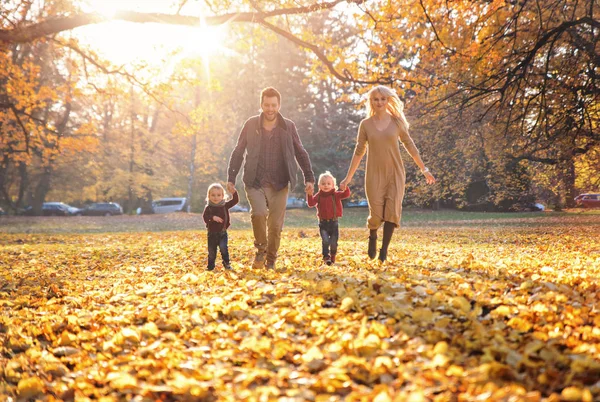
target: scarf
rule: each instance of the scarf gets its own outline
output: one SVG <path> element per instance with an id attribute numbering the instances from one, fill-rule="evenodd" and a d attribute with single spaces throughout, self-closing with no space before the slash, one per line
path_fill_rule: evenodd
<path id="1" fill-rule="evenodd" d="M 215 207 L 221 207 L 225 205 L 226 203 L 225 199 L 221 200 L 218 204 L 213 203 L 210 201 L 208 201 L 208 206 Z"/>

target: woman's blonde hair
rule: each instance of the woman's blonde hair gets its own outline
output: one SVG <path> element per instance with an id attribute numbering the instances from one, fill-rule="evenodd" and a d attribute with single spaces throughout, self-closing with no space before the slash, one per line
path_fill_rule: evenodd
<path id="1" fill-rule="evenodd" d="M 374 93 L 378 92 L 382 95 L 388 98 L 388 101 L 386 109 L 392 116 L 395 122 L 402 128 L 403 127 L 408 133 L 409 124 L 404 114 L 404 104 L 393 89 L 387 87 L 382 85 L 374 86 L 368 93 L 367 112 L 367 117 L 372 117 L 375 113 L 371 104 Z"/>
<path id="2" fill-rule="evenodd" d="M 332 175 L 330 171 L 326 171 L 320 175 L 318 180 L 318 184 L 321 184 L 322 179 L 327 178 L 327 177 L 332 179 L 334 185 L 334 189 L 338 190 L 336 178 Z"/>
<path id="3" fill-rule="evenodd" d="M 223 199 L 225 199 L 226 195 L 224 187 L 219 183 L 213 183 L 211 184 L 210 184 L 207 190 L 206 202 L 207 201 L 209 201 L 209 195 L 212 189 L 220 189 L 223 194 Z"/>

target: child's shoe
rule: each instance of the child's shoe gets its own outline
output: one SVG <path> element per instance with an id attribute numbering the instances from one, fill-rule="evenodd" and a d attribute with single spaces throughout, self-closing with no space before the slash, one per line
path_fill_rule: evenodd
<path id="1" fill-rule="evenodd" d="M 208 266 L 207 269 L 208 271 L 212 271 L 216 268 L 213 266 Z"/>
<path id="2" fill-rule="evenodd" d="M 228 262 L 223 264 L 224 268 L 224 269 L 228 270 L 232 270 L 231 264 Z"/>
<path id="3" fill-rule="evenodd" d="M 323 257 L 323 261 L 327 266 L 332 265 L 332 261 L 330 256 L 328 255 Z"/>
<path id="4" fill-rule="evenodd" d="M 334 262 L 335 264 L 336 254 L 331 254 L 331 261 L 332 265 Z"/>

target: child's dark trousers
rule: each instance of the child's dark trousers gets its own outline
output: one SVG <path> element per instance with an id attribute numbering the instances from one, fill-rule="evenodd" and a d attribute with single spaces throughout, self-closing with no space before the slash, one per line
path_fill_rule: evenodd
<path id="1" fill-rule="evenodd" d="M 221 232 L 208 232 L 208 269 L 210 270 L 214 269 L 217 255 L 217 247 L 219 248 L 223 260 L 223 264 L 226 266 L 230 264 L 230 259 L 228 249 L 228 235 L 226 230 Z"/>
<path id="2" fill-rule="evenodd" d="M 320 234 L 322 241 L 322 249 L 323 257 L 328 257 L 331 255 L 335 256 L 337 254 L 337 250 L 339 234 L 339 228 L 337 220 L 319 220 L 319 226 Z"/>

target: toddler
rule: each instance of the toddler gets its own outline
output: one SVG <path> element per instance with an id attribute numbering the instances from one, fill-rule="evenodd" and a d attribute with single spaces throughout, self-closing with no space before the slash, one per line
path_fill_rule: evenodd
<path id="1" fill-rule="evenodd" d="M 341 200 L 350 197 L 350 190 L 347 186 L 345 191 L 337 191 L 336 180 L 330 172 L 328 171 L 320 175 L 318 182 L 319 191 L 315 195 L 307 193 L 307 203 L 310 208 L 316 206 L 319 220 L 319 228 L 322 241 L 322 247 L 323 261 L 328 265 L 332 265 L 335 261 L 339 235 L 338 218 L 343 216 L 343 208 Z"/>
<path id="2" fill-rule="evenodd" d="M 214 183 L 209 186 L 206 199 L 207 203 L 203 212 L 203 216 L 208 232 L 207 236 L 208 240 L 208 265 L 207 269 L 210 271 L 214 270 L 217 253 L 217 247 L 219 247 L 223 261 L 223 265 L 225 269 L 230 270 L 231 268 L 228 247 L 228 237 L 227 230 L 230 225 L 230 218 L 229 209 L 238 203 L 239 199 L 237 191 L 234 192 L 231 200 L 225 202 L 225 191 L 222 185 L 218 183 Z"/>

